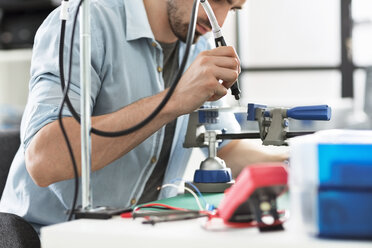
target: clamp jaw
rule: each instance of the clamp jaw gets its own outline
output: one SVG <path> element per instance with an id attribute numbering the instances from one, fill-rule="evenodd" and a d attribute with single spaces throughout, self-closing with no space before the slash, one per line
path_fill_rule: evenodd
<path id="1" fill-rule="evenodd" d="M 288 118 L 291 118 L 299 120 L 330 120 L 331 116 L 331 109 L 328 105 L 323 105 L 307 106 L 295 107 L 290 109 L 286 108 L 273 108 L 269 109 L 268 106 L 249 103 L 248 106 L 248 112 L 247 121 L 258 121 L 260 136 L 261 140 L 263 141 L 263 145 L 274 145 L 278 146 L 283 145 L 287 145 L 286 138 L 288 138 L 289 130 L 289 122 Z"/>

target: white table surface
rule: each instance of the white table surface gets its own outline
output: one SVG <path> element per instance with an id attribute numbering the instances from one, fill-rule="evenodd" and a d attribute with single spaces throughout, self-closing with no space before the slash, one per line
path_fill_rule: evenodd
<path id="1" fill-rule="evenodd" d="M 220 223 L 212 225 L 218 230 L 207 230 L 203 228 L 206 218 L 173 222 L 159 223 L 153 226 L 142 224 L 142 219 L 123 219 L 118 217 L 108 220 L 97 220 L 83 219 L 45 227 L 41 229 L 41 239 L 43 248 L 59 248 L 88 247 L 92 248 L 99 247 L 134 247 L 138 248 L 145 247 L 177 248 L 218 247 L 274 247 L 297 248 L 315 247 L 334 248 L 359 248 L 367 247 L 372 248 L 372 241 L 333 240 L 323 239 L 316 238 L 301 232 L 290 230 L 260 233 L 257 228 L 229 228 Z"/>

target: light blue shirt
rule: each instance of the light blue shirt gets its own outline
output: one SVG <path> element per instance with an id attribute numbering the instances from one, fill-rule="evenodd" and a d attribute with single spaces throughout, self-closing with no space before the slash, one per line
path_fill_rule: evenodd
<path id="1" fill-rule="evenodd" d="M 143 2 L 138 0 L 107 0 L 103 1 L 93 0 L 91 4 L 91 45 L 92 49 L 91 68 L 92 83 L 90 104 L 92 113 L 95 116 L 107 114 L 118 110 L 142 98 L 153 95 L 164 90 L 163 74 L 156 69 L 163 64 L 163 55 L 161 47 L 154 37 L 149 24 Z M 34 135 L 45 125 L 58 119 L 58 108 L 62 96 L 59 79 L 58 58 L 59 35 L 60 29 L 59 8 L 49 15 L 37 32 L 33 52 L 28 102 L 23 116 L 21 128 L 21 145 L 12 164 L 0 206 L 0 211 L 15 213 L 37 226 L 47 225 L 67 221 L 66 210 L 70 209 L 73 197 L 74 187 L 74 180 L 65 180 L 43 188 L 36 185 L 26 170 L 24 154 Z M 92 173 L 93 202 L 95 206 L 106 206 L 121 207 L 130 206 L 132 199 L 139 199 L 155 164 L 151 162 L 153 157 L 157 158 L 160 153 L 164 132 L 162 128 L 124 156 L 104 168 Z M 178 120 L 170 158 L 163 183 L 168 183 L 173 179 L 182 177 L 192 149 L 182 148 L 187 125 L 188 116 L 181 116 Z M 79 61 L 79 34 L 75 39 L 71 90 L 69 94 L 71 101 L 79 113 L 80 102 Z M 202 37 L 192 48 L 188 64 L 203 50 L 210 48 L 209 43 Z M 67 67 L 67 62 L 72 25 L 72 12 L 67 24 L 65 58 L 65 71 Z M 230 130 L 238 128 L 235 119 L 230 117 L 221 123 L 221 128 L 228 126 Z M 178 190 L 167 188 L 160 193 L 160 198 L 174 196 Z M 180 59 L 182 59 L 186 44 L 180 44 Z M 73 1 L 70 9 L 75 13 L 77 1 Z M 70 112 L 65 108 L 63 116 L 71 116 Z M 77 204 L 81 203 L 81 195 Z"/>

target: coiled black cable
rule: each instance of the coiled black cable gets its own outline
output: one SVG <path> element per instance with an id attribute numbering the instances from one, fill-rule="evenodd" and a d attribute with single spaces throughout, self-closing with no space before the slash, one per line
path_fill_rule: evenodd
<path id="1" fill-rule="evenodd" d="M 73 60 L 72 50 L 77 19 L 79 13 L 79 9 L 84 0 L 80 0 L 75 13 L 72 31 L 70 47 L 69 59 L 68 78 L 67 83 L 65 86 L 64 67 L 64 44 L 66 20 L 62 20 L 61 25 L 60 43 L 59 52 L 59 65 L 61 86 L 63 93 L 63 98 L 60 104 L 59 109 L 58 121 L 68 148 L 69 153 L 72 161 L 75 180 L 75 184 L 74 195 L 71 209 L 69 213 L 68 221 L 72 219 L 76 206 L 79 184 L 77 165 L 70 142 L 63 124 L 62 119 L 63 108 L 66 103 L 74 119 L 80 123 L 80 116 L 75 110 L 68 96 L 68 92 L 70 87 L 72 67 L 72 58 Z M 145 126 L 159 114 L 169 100 L 173 93 L 181 77 L 186 66 L 187 61 L 194 38 L 197 15 L 200 0 L 194 0 L 186 41 L 185 53 L 178 71 L 172 83 L 172 84 L 165 97 L 153 112 L 141 122 L 130 128 L 124 130 L 113 132 L 104 131 L 93 128 L 91 128 L 91 132 L 97 135 L 108 137 L 115 137 L 127 135 Z"/>
<path id="2" fill-rule="evenodd" d="M 76 160 L 74 156 L 73 151 L 64 126 L 62 120 L 63 107 L 68 98 L 68 93 L 70 85 L 69 83 L 65 88 L 64 65 L 64 61 L 63 57 L 64 51 L 64 44 L 66 24 L 66 20 L 62 20 L 61 25 L 60 37 L 59 52 L 59 62 L 60 80 L 63 93 L 63 97 L 61 102 L 59 106 L 58 119 L 59 125 L 63 134 L 70 156 L 73 165 L 74 177 L 74 194 L 72 203 L 72 207 L 70 211 L 68 211 L 68 221 L 72 220 L 76 206 L 77 199 L 79 188 L 79 178 L 77 168 Z M 80 0 L 78 7 L 79 8 L 84 0 Z M 74 30 L 76 25 L 74 25 L 73 28 Z M 74 17 L 77 18 L 77 15 Z"/>
<path id="3" fill-rule="evenodd" d="M 153 112 L 141 122 L 130 128 L 124 130 L 112 132 L 105 131 L 96 129 L 92 127 L 91 132 L 97 135 L 107 137 L 117 137 L 126 135 L 138 130 L 146 125 L 161 111 L 168 101 L 172 95 L 181 77 L 186 66 L 187 61 L 192 43 L 194 39 L 195 30 L 196 22 L 196 15 L 198 8 L 200 0 L 194 0 L 193 8 L 188 30 L 186 42 L 186 46 L 185 53 L 178 71 L 173 81 L 171 86 L 163 100 L 161 102 Z M 75 119 L 80 123 L 80 116 L 75 110 L 70 101 L 70 100 L 67 94 L 66 99 L 66 103 L 70 111 Z M 67 84 L 70 84 L 71 76 L 72 54 L 72 48 L 70 51 L 69 72 Z M 75 33 L 75 28 L 73 28 L 71 40 L 71 44 L 72 46 Z M 73 26 L 76 27 L 76 17 L 79 13 L 79 9 L 77 9 Z M 60 85 L 63 87 L 63 84 Z"/>

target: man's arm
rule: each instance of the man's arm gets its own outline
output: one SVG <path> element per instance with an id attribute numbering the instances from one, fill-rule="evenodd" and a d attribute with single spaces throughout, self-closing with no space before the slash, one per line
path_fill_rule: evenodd
<path id="1" fill-rule="evenodd" d="M 41 129 L 35 136 L 26 151 L 26 166 L 34 181 L 40 186 L 47 186 L 52 183 L 67 179 L 73 178 L 72 162 L 68 152 L 66 144 L 59 126 L 58 121 L 54 121 Z M 159 114 L 150 124 L 135 132 L 125 136 L 114 138 L 103 137 L 93 134 L 91 135 L 92 145 L 92 170 L 95 171 L 100 169 L 128 152 L 160 128 L 166 123 L 172 120 L 173 116 L 167 109 Z M 133 126 L 150 114 L 154 107 L 158 105 L 166 92 L 163 92 L 157 95 L 143 99 L 113 113 L 100 116 L 92 117 L 92 126 L 100 130 L 115 131 L 125 129 Z M 62 119 L 66 130 L 75 156 L 79 173 L 81 168 L 80 137 L 80 125 L 71 117 L 67 117 Z"/>
<path id="2" fill-rule="evenodd" d="M 233 140 L 225 146 L 219 150 L 217 155 L 226 162 L 226 165 L 231 168 L 232 172 L 234 178 L 236 178 L 242 169 L 244 169 L 247 165 L 256 163 L 269 162 L 282 162 L 288 159 L 288 153 L 280 151 L 281 152 L 270 152 L 266 151 L 259 146 L 246 140 Z"/>
<path id="3" fill-rule="evenodd" d="M 154 120 L 140 130 L 125 136 L 114 138 L 109 138 L 92 135 L 92 171 L 98 170 L 124 155 L 166 124 L 181 115 L 189 113 L 199 107 L 207 100 L 218 100 L 227 93 L 227 89 L 235 82 L 240 72 L 240 64 L 234 49 L 230 47 L 222 47 L 200 53 L 193 63 L 183 75 L 171 99 Z M 34 137 L 27 149 L 25 154 L 26 168 L 37 185 L 44 186 L 60 181 L 73 178 L 72 163 L 57 120 L 41 128 Z M 142 99 L 113 113 L 92 117 L 92 126 L 98 129 L 109 131 L 117 131 L 131 127 L 146 118 L 164 98 L 167 90 L 156 95 Z M 77 122 L 70 117 L 63 119 L 78 165 L 78 169 L 80 174 L 80 128 Z M 218 80 L 223 80 L 222 85 Z"/>

